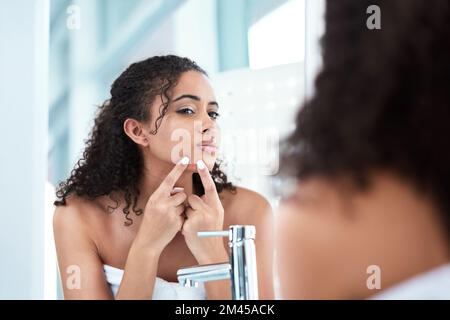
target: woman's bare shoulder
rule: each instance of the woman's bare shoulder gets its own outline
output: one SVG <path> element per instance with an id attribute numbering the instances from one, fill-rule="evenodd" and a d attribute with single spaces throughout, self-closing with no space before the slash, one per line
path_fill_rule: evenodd
<path id="1" fill-rule="evenodd" d="M 96 224 L 101 224 L 104 220 L 106 215 L 103 201 L 101 198 L 90 200 L 79 196 L 71 195 L 66 198 L 66 204 L 56 206 L 53 217 L 53 221 L 54 229 L 65 229 L 69 228 L 89 232 L 89 230 L 95 228 Z"/>
<path id="2" fill-rule="evenodd" d="M 242 187 L 238 187 L 233 191 L 226 189 L 221 192 L 220 195 L 224 209 L 230 222 L 237 224 L 255 224 L 255 221 L 264 217 L 272 213 L 272 209 L 270 204 L 266 198 L 258 192 Z"/>

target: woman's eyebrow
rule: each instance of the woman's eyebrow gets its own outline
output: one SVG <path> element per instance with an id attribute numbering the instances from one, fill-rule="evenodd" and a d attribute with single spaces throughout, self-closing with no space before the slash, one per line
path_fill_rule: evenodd
<path id="1" fill-rule="evenodd" d="M 180 96 L 173 100 L 173 102 L 175 102 L 182 99 L 186 98 L 198 101 L 202 100 L 200 98 L 200 97 L 194 95 L 188 94 L 184 94 Z"/>
<path id="2" fill-rule="evenodd" d="M 185 98 L 197 101 L 201 101 L 201 98 L 198 96 L 190 94 L 184 94 L 174 99 L 172 102 L 175 102 Z M 211 101 L 207 104 L 210 105 L 214 105 L 218 107 L 219 107 L 218 103 L 215 101 Z"/>

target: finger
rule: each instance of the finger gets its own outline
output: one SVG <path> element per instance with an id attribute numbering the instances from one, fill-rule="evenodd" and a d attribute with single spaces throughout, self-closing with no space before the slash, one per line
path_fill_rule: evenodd
<path id="1" fill-rule="evenodd" d="M 195 210 L 189 207 L 187 209 L 186 207 L 185 214 L 188 219 L 192 217 L 194 215 L 195 211 Z"/>
<path id="2" fill-rule="evenodd" d="M 183 157 L 174 167 L 162 182 L 156 191 L 158 193 L 163 193 L 169 195 L 178 179 L 187 167 L 189 163 L 189 158 L 187 157 Z"/>
<path id="3" fill-rule="evenodd" d="M 203 201 L 196 195 L 193 194 L 188 197 L 188 201 L 189 205 L 192 209 L 196 210 L 200 209 L 203 205 Z"/>
<path id="4" fill-rule="evenodd" d="M 176 218 L 176 222 L 178 226 L 178 231 L 181 231 L 185 220 L 181 215 L 178 215 Z"/>
<path id="5" fill-rule="evenodd" d="M 206 202 L 210 204 L 214 204 L 209 202 L 209 201 L 213 201 L 216 205 L 220 201 L 215 184 L 206 166 L 202 160 L 198 160 L 200 161 L 197 161 L 197 167 L 205 192 L 206 198 Z"/>
<path id="6" fill-rule="evenodd" d="M 175 213 L 178 215 L 182 215 L 185 211 L 186 209 L 184 205 L 179 205 L 175 207 Z"/>
<path id="7" fill-rule="evenodd" d="M 178 193 L 176 193 L 176 194 L 169 197 L 169 201 L 172 206 L 178 206 L 182 204 L 186 199 L 187 197 L 186 193 L 182 192 Z"/>

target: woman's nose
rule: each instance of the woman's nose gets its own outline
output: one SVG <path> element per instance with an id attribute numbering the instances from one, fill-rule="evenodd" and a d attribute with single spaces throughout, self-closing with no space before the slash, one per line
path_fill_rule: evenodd
<path id="1" fill-rule="evenodd" d="M 202 116 L 202 120 L 201 131 L 203 133 L 207 132 L 209 130 L 213 129 L 216 125 L 215 121 L 206 113 L 206 117 L 205 115 Z"/>

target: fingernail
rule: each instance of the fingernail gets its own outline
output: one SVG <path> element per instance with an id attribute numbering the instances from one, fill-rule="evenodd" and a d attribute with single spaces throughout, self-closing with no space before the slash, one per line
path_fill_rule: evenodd
<path id="1" fill-rule="evenodd" d="M 187 165 L 189 162 L 189 158 L 186 156 L 182 158 L 179 162 L 179 163 L 183 165 Z"/>
<path id="2" fill-rule="evenodd" d="M 197 164 L 197 168 L 200 170 L 202 170 L 206 167 L 205 163 L 201 160 L 198 160 L 196 164 Z"/>
<path id="3" fill-rule="evenodd" d="M 174 187 L 171 192 L 171 195 L 173 195 L 177 193 L 185 191 L 184 190 L 184 188 L 180 187 Z"/>

